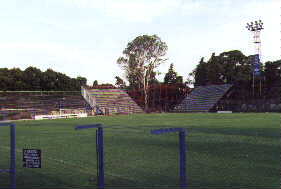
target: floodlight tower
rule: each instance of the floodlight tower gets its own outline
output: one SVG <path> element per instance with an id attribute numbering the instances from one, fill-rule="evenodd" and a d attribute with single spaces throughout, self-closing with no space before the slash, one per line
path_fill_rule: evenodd
<path id="1" fill-rule="evenodd" d="M 259 21 L 256 21 L 248 23 L 247 24 L 246 28 L 251 32 L 253 33 L 254 39 L 254 43 L 255 51 L 254 60 L 252 64 L 253 64 L 253 86 L 252 84 L 253 90 L 253 96 L 254 96 L 255 78 L 255 76 L 259 76 L 260 75 L 261 61 L 260 63 L 261 51 L 261 41 L 260 36 L 261 30 L 264 30 L 263 23 L 260 19 Z M 261 95 L 261 78 L 260 80 L 260 97 Z"/>

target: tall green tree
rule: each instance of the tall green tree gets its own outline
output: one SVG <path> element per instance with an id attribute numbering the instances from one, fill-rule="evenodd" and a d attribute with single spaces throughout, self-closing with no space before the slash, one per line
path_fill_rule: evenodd
<path id="1" fill-rule="evenodd" d="M 87 79 L 84 77 L 78 76 L 76 79 L 78 82 L 80 86 L 84 86 L 87 85 Z"/>
<path id="2" fill-rule="evenodd" d="M 42 90 L 41 83 L 42 78 L 42 74 L 41 70 L 35 67 L 31 67 L 31 66 L 27 68 L 24 71 L 23 75 L 23 79 L 27 84 L 27 90 Z"/>
<path id="3" fill-rule="evenodd" d="M 12 80 L 9 76 L 8 74 L 9 70 L 6 68 L 0 68 L 0 89 L 2 90 L 6 90 L 4 91 L 10 90 L 10 85 L 11 87 Z"/>
<path id="4" fill-rule="evenodd" d="M 10 87 L 9 87 L 10 89 L 8 90 L 14 90 L 18 89 L 23 90 L 26 88 L 26 84 L 23 81 L 23 72 L 18 68 L 13 68 L 8 71 L 9 78 L 11 78 L 12 83 L 10 83 Z"/>
<path id="5" fill-rule="evenodd" d="M 237 50 L 232 51 L 224 52 L 216 56 L 214 52 L 210 58 L 206 63 L 203 58 L 202 58 L 194 71 L 189 75 L 194 75 L 194 81 L 195 79 L 194 86 L 210 84 L 216 84 L 231 83 L 233 84 L 237 82 L 248 82 L 251 78 L 251 56 L 247 57 L 241 52 Z"/>
<path id="6" fill-rule="evenodd" d="M 98 86 L 98 81 L 96 80 L 94 80 L 93 85 L 93 87 Z"/>
<path id="7" fill-rule="evenodd" d="M 164 81 L 165 84 L 172 84 L 176 83 L 177 77 L 177 73 L 175 72 L 173 63 L 171 63 L 167 73 L 165 74 Z"/>
<path id="8" fill-rule="evenodd" d="M 58 90 L 57 86 L 56 85 L 56 84 L 58 80 L 57 73 L 51 69 L 47 69 L 44 73 L 43 71 L 42 79 L 42 83 L 41 84 L 43 89 L 48 91 L 51 90 Z"/>
<path id="9" fill-rule="evenodd" d="M 161 40 L 157 35 L 143 35 L 137 37 L 132 41 L 127 44 L 127 46 L 123 52 L 123 57 L 118 58 L 117 62 L 125 72 L 126 77 L 130 83 L 130 85 L 137 85 L 143 89 L 144 94 L 144 98 L 145 112 L 148 107 L 148 100 L 149 84 L 152 79 L 151 77 L 153 72 L 155 72 L 157 67 L 161 64 L 167 60 L 163 57 L 166 55 L 167 47 L 166 43 Z"/>
<path id="10" fill-rule="evenodd" d="M 273 86 L 281 86 L 281 60 L 280 60 L 272 62 L 270 61 L 269 61 L 265 63 L 265 77 L 266 83 L 268 87 L 269 88 Z"/>
<path id="11" fill-rule="evenodd" d="M 220 54 L 217 58 L 217 63 L 221 65 L 220 76 L 223 83 L 234 83 L 238 81 L 242 81 L 244 82 L 248 80 L 249 78 L 249 74 L 251 74 L 251 58 L 246 56 L 240 51 L 236 50 L 231 50 L 233 51 L 224 52 Z"/>
<path id="12" fill-rule="evenodd" d="M 178 76 L 177 72 L 174 70 L 174 66 L 173 63 L 171 63 L 167 73 L 165 74 L 164 81 L 165 84 L 170 84 L 183 83 L 183 79 L 182 76 Z"/>
<path id="13" fill-rule="evenodd" d="M 206 67 L 207 63 L 205 61 L 204 63 L 204 58 L 201 58 L 201 59 L 195 70 L 194 70 L 192 74 L 194 75 L 194 80 L 195 80 L 194 84 L 195 86 L 206 85 L 207 81 L 207 65 Z M 191 75 L 190 73 L 189 75 Z"/>
<path id="14" fill-rule="evenodd" d="M 52 90 L 59 91 L 67 91 L 80 90 L 80 86 L 86 84 L 87 80 L 85 77 L 72 78 L 62 73 L 53 71 L 52 69 L 48 69 L 44 72 L 37 68 L 33 67 L 28 67 L 23 71 L 18 68 L 6 69 L 8 68 L 0 68 L 0 90 L 13 90 L 11 91 L 20 90 L 41 90 L 48 91 Z"/>
<path id="15" fill-rule="evenodd" d="M 186 87 L 187 86 L 194 85 L 195 81 L 194 82 L 195 75 L 195 71 L 192 71 L 192 72 L 188 74 L 187 79 L 185 82 Z"/>

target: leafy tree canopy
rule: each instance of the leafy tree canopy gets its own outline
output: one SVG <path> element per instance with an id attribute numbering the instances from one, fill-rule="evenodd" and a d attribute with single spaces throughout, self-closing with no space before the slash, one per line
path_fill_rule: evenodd
<path id="1" fill-rule="evenodd" d="M 214 52 L 210 58 L 206 63 L 202 57 L 194 72 L 190 73 L 194 78 L 194 85 L 220 84 L 227 83 L 246 82 L 248 81 L 252 73 L 251 60 L 251 56 L 247 57 L 241 52 L 237 50 L 232 51 L 224 52 L 216 56 Z"/>
<path id="2" fill-rule="evenodd" d="M 183 80 L 182 76 L 178 76 L 177 72 L 175 72 L 173 63 L 171 63 L 168 71 L 165 75 L 164 79 L 164 83 L 167 84 L 171 84 L 182 83 L 183 81 Z"/>
<path id="3" fill-rule="evenodd" d="M 80 90 L 81 86 L 87 84 L 87 79 L 83 77 L 72 78 L 62 73 L 53 71 L 52 69 L 47 69 L 44 73 L 39 69 L 35 67 L 29 67 L 22 71 L 18 68 L 14 68 L 10 69 L 6 68 L 0 68 L 0 90 L 7 91 L 7 90 L 16 91 L 21 91 L 25 90 L 32 91 L 75 91 Z"/>
<path id="4" fill-rule="evenodd" d="M 142 88 L 144 93 L 145 103 L 145 109 L 147 109 L 148 99 L 149 85 L 154 78 L 157 73 L 156 68 L 166 60 L 164 57 L 166 55 L 167 47 L 166 43 L 161 40 L 157 35 L 143 35 L 137 37 L 132 41 L 128 43 L 126 48 L 123 51 L 123 56 L 118 58 L 117 62 L 125 72 L 126 79 L 129 81 L 129 86 L 133 88 Z"/>

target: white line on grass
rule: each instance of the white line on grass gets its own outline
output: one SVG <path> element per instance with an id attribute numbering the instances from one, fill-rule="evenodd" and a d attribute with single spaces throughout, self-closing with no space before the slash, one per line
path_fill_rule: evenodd
<path id="1" fill-rule="evenodd" d="M 74 167 L 79 168 L 79 171 L 83 173 L 90 174 L 92 174 L 92 172 L 86 169 L 80 167 L 79 165 L 65 161 L 66 160 L 52 158 L 50 157 L 46 157 L 44 154 L 44 159 L 46 159 L 54 162 L 59 163 L 66 165 L 68 165 Z M 128 180 L 135 182 L 137 181 L 133 179 L 125 176 L 123 175 L 115 174 L 109 173 L 111 174 L 105 173 L 105 175 L 108 175 L 114 177 L 118 177 L 123 179 Z M 10 147 L 5 146 L 1 146 L 1 148 L 8 150 L 10 150 Z M 16 152 L 18 153 L 22 153 L 22 150 L 17 148 L 16 147 Z"/>

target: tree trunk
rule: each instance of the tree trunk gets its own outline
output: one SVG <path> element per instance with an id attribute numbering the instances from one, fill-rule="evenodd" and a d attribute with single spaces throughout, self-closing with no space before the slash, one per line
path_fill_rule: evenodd
<path id="1" fill-rule="evenodd" d="M 147 114 L 148 108 L 148 104 L 147 89 L 147 83 L 145 77 L 144 78 L 144 82 L 143 80 L 144 84 L 143 83 L 144 87 L 143 90 L 144 88 L 144 110 Z"/>

